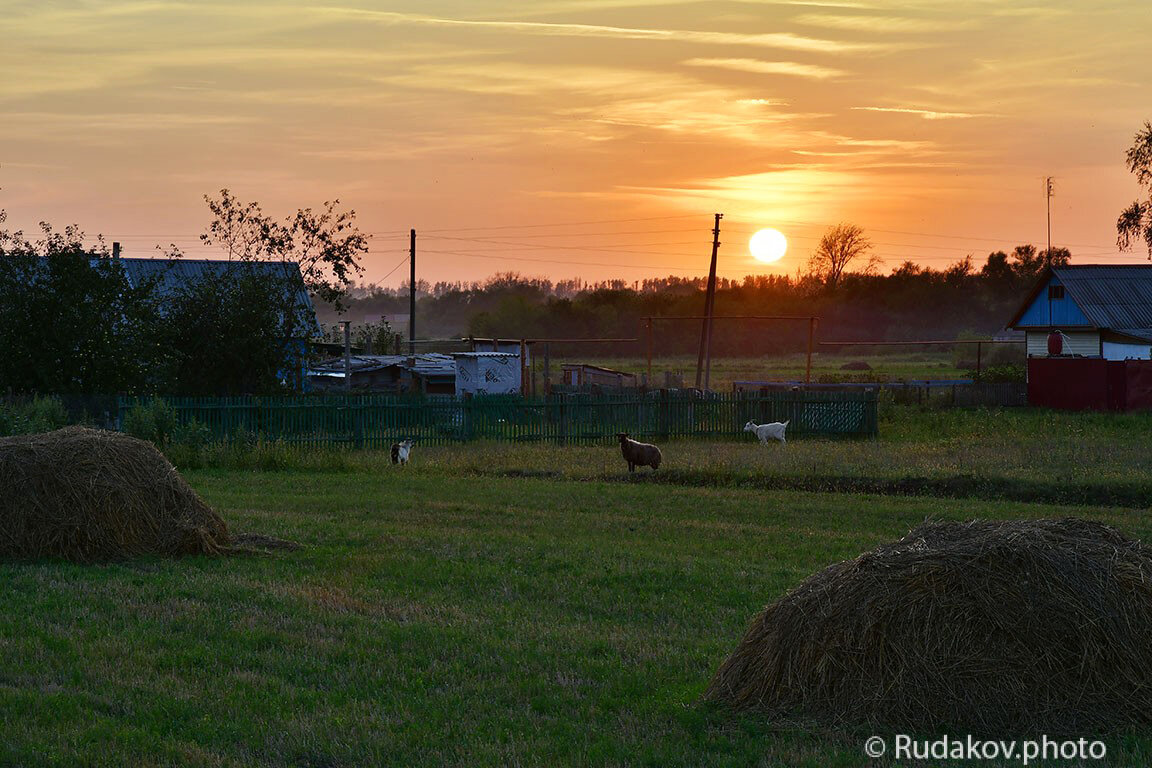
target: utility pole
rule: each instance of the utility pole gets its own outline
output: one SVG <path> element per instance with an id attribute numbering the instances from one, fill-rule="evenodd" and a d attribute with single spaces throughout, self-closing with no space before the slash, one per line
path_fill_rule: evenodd
<path id="1" fill-rule="evenodd" d="M 716 213 L 713 234 L 713 240 L 709 275 L 706 292 L 705 308 L 696 378 L 696 389 L 707 389 L 710 370 L 711 344 L 715 297 L 717 261 L 719 243 L 720 221 L 724 215 L 720 213 Z"/>
<path id="2" fill-rule="evenodd" d="M 1045 266 L 1051 266 L 1051 223 L 1050 202 L 1053 195 L 1053 178 L 1049 176 L 1045 180 L 1046 197 L 1047 219 L 1047 248 L 1045 256 Z"/>
<path id="3" fill-rule="evenodd" d="M 343 329 L 344 359 L 344 387 L 346 394 L 351 391 L 351 328 L 351 321 L 342 321 Z"/>
<path id="4" fill-rule="evenodd" d="M 415 348 L 416 290 L 416 229 L 410 229 L 410 307 L 409 330 L 409 354 L 415 356 Z"/>

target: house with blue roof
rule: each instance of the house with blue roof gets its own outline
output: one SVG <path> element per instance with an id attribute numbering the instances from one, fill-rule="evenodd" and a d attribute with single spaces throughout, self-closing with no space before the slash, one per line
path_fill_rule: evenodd
<path id="1" fill-rule="evenodd" d="M 1046 271 L 1008 324 L 1010 328 L 1026 332 L 1028 357 L 1066 356 L 1095 357 L 1107 360 L 1152 359 L 1152 265 L 1078 265 L 1051 268 Z"/>
<path id="2" fill-rule="evenodd" d="M 1028 398 L 1031 404 L 1057 408 L 1107 410 L 1132 410 L 1152 407 L 1152 265 L 1073 265 L 1047 268 L 1007 325 L 1026 334 Z"/>

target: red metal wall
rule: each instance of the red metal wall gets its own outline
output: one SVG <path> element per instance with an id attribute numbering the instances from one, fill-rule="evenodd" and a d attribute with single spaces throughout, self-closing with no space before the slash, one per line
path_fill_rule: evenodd
<path id="1" fill-rule="evenodd" d="M 1127 410 L 1152 409 L 1152 361 L 1126 361 L 1126 398 Z"/>
<path id="2" fill-rule="evenodd" d="M 1073 410 L 1109 410 L 1120 411 L 1152 408 L 1152 361 L 1108 361 L 1098 358 L 1053 358 L 1033 357 L 1028 359 L 1028 400 L 1030 404 L 1050 408 Z"/>

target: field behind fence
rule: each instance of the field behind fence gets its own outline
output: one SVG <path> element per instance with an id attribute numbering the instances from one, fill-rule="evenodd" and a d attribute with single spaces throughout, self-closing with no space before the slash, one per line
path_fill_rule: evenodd
<path id="1" fill-rule="evenodd" d="M 386 448 L 393 442 L 407 437 L 428 445 L 482 440 L 592 444 L 610 440 L 620 431 L 641 439 L 694 438 L 728 438 L 740 436 L 746 422 L 789 421 L 788 437 L 874 437 L 877 433 L 877 399 L 875 391 L 835 392 L 792 390 L 777 392 L 699 394 L 664 390 L 632 394 L 555 394 L 548 397 L 488 396 L 465 399 L 406 398 L 382 395 L 202 398 L 176 397 L 161 398 L 173 411 L 179 424 L 202 424 L 215 440 L 257 436 L 299 446 Z M 120 398 L 118 405 L 120 420 L 136 405 L 149 403 L 152 398 Z"/>

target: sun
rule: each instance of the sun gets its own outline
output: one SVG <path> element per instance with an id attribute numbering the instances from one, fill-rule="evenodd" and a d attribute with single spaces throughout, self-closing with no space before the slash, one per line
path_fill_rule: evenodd
<path id="1" fill-rule="evenodd" d="M 764 263 L 772 263 L 780 260 L 784 255 L 787 249 L 787 240 L 781 232 L 772 228 L 766 228 L 758 231 L 751 237 L 748 248 L 755 259 Z"/>

